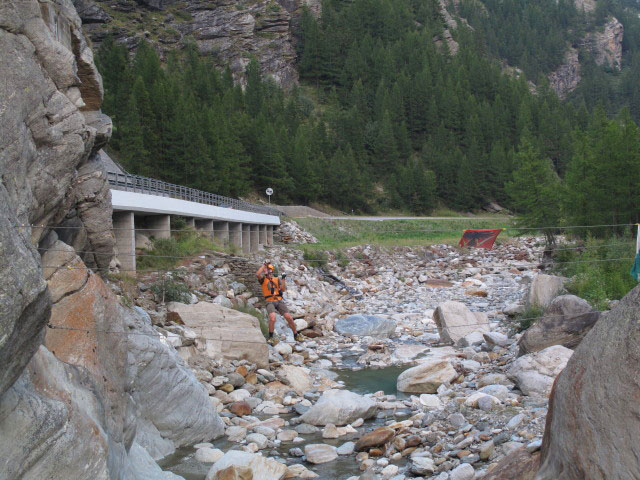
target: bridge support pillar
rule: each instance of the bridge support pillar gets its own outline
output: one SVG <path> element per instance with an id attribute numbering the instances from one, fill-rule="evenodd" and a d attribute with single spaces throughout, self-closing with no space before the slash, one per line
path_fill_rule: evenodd
<path id="1" fill-rule="evenodd" d="M 229 237 L 231 244 L 237 246 L 241 251 L 243 246 L 242 223 L 233 223 L 229 222 Z"/>
<path id="2" fill-rule="evenodd" d="M 256 224 L 251 224 L 250 227 L 250 251 L 253 252 L 258 251 L 259 247 L 259 230 L 260 226 Z"/>
<path id="3" fill-rule="evenodd" d="M 213 239 L 214 235 L 214 224 L 213 220 L 209 219 L 195 219 L 195 227 L 196 231 L 200 232 L 208 238 Z"/>
<path id="4" fill-rule="evenodd" d="M 222 245 L 228 245 L 230 242 L 230 227 L 229 222 L 213 222 L 214 238 Z"/>
<path id="5" fill-rule="evenodd" d="M 145 233 L 148 236 L 153 236 L 157 239 L 167 239 L 171 237 L 170 222 L 170 215 L 155 215 L 151 216 L 145 216 L 145 222 L 146 226 Z"/>
<path id="6" fill-rule="evenodd" d="M 185 217 L 187 227 L 189 227 L 195 229 L 196 227 L 196 225 L 195 218 L 191 217 Z"/>
<path id="7" fill-rule="evenodd" d="M 267 229 L 266 236 L 267 234 L 267 239 L 266 243 L 270 246 L 273 245 L 273 240 L 274 226 L 272 225 L 267 225 Z"/>
<path id="8" fill-rule="evenodd" d="M 133 274 L 136 270 L 135 243 L 135 233 L 134 212 L 113 212 L 113 225 L 118 253 L 117 257 L 120 263 L 122 271 L 128 274 Z"/>
<path id="9" fill-rule="evenodd" d="M 242 224 L 242 249 L 243 253 L 249 253 L 251 252 L 250 229 L 250 225 L 248 224 Z"/>
<path id="10" fill-rule="evenodd" d="M 259 244 L 264 245 L 268 244 L 267 243 L 267 226 L 265 225 L 260 225 L 259 228 Z"/>

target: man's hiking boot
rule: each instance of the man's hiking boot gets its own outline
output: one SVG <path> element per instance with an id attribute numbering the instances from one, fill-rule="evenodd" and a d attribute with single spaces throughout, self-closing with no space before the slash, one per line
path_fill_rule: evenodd
<path id="1" fill-rule="evenodd" d="M 299 333 L 297 333 L 294 337 L 295 340 L 299 342 L 304 341 L 304 337 Z"/>
<path id="2" fill-rule="evenodd" d="M 277 345 L 279 342 L 279 341 L 276 337 L 272 337 L 268 339 L 267 343 L 273 346 Z"/>

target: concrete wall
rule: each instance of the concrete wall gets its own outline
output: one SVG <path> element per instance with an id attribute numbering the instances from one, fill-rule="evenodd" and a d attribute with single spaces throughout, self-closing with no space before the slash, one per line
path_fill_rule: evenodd
<path id="1" fill-rule="evenodd" d="M 195 229 L 202 234 L 212 239 L 214 238 L 214 221 L 210 219 L 195 219 L 194 221 L 195 225 Z"/>
<path id="2" fill-rule="evenodd" d="M 250 228 L 251 228 L 249 224 L 242 224 L 242 249 L 243 253 L 250 253 L 251 251 L 251 239 Z"/>
<path id="3" fill-rule="evenodd" d="M 116 246 L 118 253 L 117 257 L 121 266 L 121 270 L 128 272 L 134 272 L 136 269 L 135 244 L 135 233 L 134 212 L 114 212 L 113 217 L 113 225 L 116 241 Z"/>
<path id="4" fill-rule="evenodd" d="M 218 243 L 223 245 L 227 245 L 231 242 L 230 233 L 229 222 L 219 222 L 217 221 L 213 223 L 214 237 Z"/>
<path id="5" fill-rule="evenodd" d="M 242 223 L 229 223 L 229 240 L 231 244 L 237 246 L 241 251 L 243 246 Z"/>
<path id="6" fill-rule="evenodd" d="M 259 225 L 250 225 L 250 251 L 253 252 L 257 251 L 259 247 Z"/>
<path id="7" fill-rule="evenodd" d="M 143 234 L 149 237 L 153 236 L 158 239 L 166 239 L 171 238 L 171 228 L 170 215 L 148 215 L 150 216 L 145 216 L 140 220 L 141 226 L 139 229 Z"/>
<path id="8" fill-rule="evenodd" d="M 262 245 L 266 245 L 267 243 L 267 226 L 265 225 L 260 225 L 259 228 L 259 244 Z"/>

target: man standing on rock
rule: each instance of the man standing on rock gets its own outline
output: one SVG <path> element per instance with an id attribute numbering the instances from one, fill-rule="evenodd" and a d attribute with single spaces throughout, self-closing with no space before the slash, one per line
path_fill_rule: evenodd
<path id="1" fill-rule="evenodd" d="M 286 274 L 282 274 L 280 278 L 274 277 L 274 267 L 269 262 L 265 262 L 256 273 L 259 282 L 262 288 L 263 294 L 267 303 L 269 337 L 268 343 L 274 345 L 278 342 L 273 336 L 276 318 L 276 310 L 284 317 L 293 332 L 295 340 L 301 341 L 302 337 L 297 332 L 294 320 L 289 311 L 287 306 L 283 300 L 283 294 L 286 290 Z"/>

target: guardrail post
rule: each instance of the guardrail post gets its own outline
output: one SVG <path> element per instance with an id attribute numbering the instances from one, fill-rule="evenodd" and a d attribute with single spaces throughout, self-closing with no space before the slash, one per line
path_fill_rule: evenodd
<path id="1" fill-rule="evenodd" d="M 116 240 L 117 256 L 122 270 L 126 273 L 131 274 L 136 271 L 135 242 L 135 221 L 133 212 L 113 212 L 113 226 Z"/>

